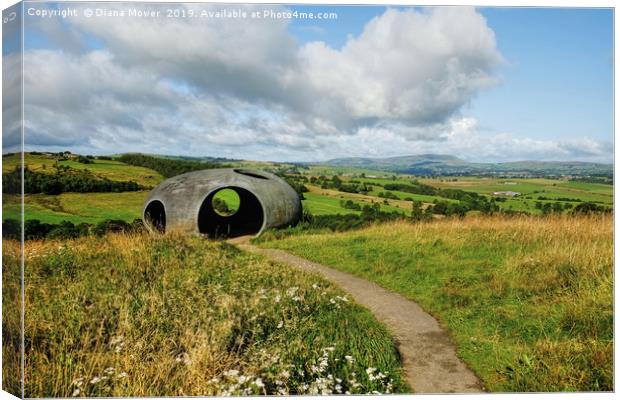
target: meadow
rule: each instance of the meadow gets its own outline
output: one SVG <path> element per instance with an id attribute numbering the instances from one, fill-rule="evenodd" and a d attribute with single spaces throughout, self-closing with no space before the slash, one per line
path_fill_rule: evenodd
<path id="1" fill-rule="evenodd" d="M 281 240 L 262 242 L 262 246 L 281 249 L 376 282 L 417 302 L 449 330 L 458 346 L 460 356 L 478 375 L 489 390 L 498 392 L 567 391 L 613 391 L 613 216 L 577 216 L 561 215 L 544 217 L 517 217 L 485 216 L 434 220 L 424 223 L 393 222 L 351 232 L 320 234 L 300 233 Z"/>
<path id="2" fill-rule="evenodd" d="M 415 181 L 441 189 L 460 189 L 477 193 L 489 198 L 501 197 L 502 201 L 497 203 L 502 211 L 520 211 L 541 215 L 541 209 L 536 208 L 536 203 L 555 203 L 562 199 L 562 204 L 573 207 L 583 201 L 589 201 L 610 208 L 613 203 L 613 185 L 570 181 L 561 179 L 527 178 L 447 177 L 420 178 L 410 175 L 342 167 L 311 166 L 301 170 L 301 176 L 308 178 L 323 175 L 330 176 L 338 174 L 344 183 L 363 182 L 373 186 L 368 194 L 347 193 L 333 189 L 325 189 L 308 183 L 304 184 L 309 191 L 304 193 L 303 208 L 314 215 L 359 214 L 359 211 L 341 207 L 341 200 L 350 200 L 361 206 L 379 203 L 383 212 L 398 212 L 408 216 L 412 211 L 412 200 L 421 202 L 427 207 L 438 201 L 458 204 L 457 200 L 442 197 L 389 190 L 393 198 L 385 199 L 379 194 L 389 192 L 383 186 L 390 184 L 411 184 Z M 58 195 L 30 194 L 25 196 L 25 219 L 36 219 L 46 223 L 57 223 L 66 220 L 77 224 L 83 222 L 92 224 L 109 219 L 116 219 L 130 222 L 141 217 L 143 202 L 148 195 L 147 191 L 114 193 L 63 193 Z M 98 176 L 115 181 L 133 180 L 149 188 L 163 181 L 162 175 L 152 169 L 125 164 L 119 161 L 94 159 L 92 164 L 83 164 L 73 159 L 63 160 L 51 155 L 26 153 L 25 162 L 29 169 L 40 172 L 54 173 L 54 164 L 66 165 L 76 169 L 88 169 Z M 3 205 L 3 218 L 19 219 L 21 207 L 19 196 L 5 194 Z M 3 156 L 3 172 L 12 171 L 18 164 L 18 155 Z M 275 169 L 277 164 L 241 161 L 233 164 L 258 168 Z M 493 191 L 519 191 L 520 197 L 493 196 Z M 236 200 L 234 196 L 224 195 L 223 199 L 235 210 Z M 467 214 L 478 214 L 476 210 Z"/>
<path id="3" fill-rule="evenodd" d="M 54 173 L 54 165 L 67 166 L 76 169 L 88 169 L 97 176 L 109 179 L 113 181 L 134 181 L 141 185 L 148 187 L 154 187 L 163 180 L 162 176 L 154 170 L 147 168 L 129 165 L 116 160 L 107 160 L 93 159 L 90 164 L 84 164 L 72 159 L 64 160 L 54 156 L 39 154 L 33 154 L 27 153 L 24 158 L 26 167 L 33 171 L 48 173 Z M 8 156 L 3 156 L 2 161 L 2 169 L 3 173 L 13 171 L 20 163 L 20 154 L 13 154 Z"/>
<path id="4" fill-rule="evenodd" d="M 135 192 L 107 193 L 63 193 L 58 195 L 28 194 L 24 196 L 24 211 L 26 220 L 36 219 L 42 222 L 56 224 L 66 220 L 76 224 L 84 222 L 92 224 L 110 219 L 132 222 L 135 218 L 141 218 L 143 204 L 148 195 L 148 191 L 137 191 Z M 11 218 L 16 220 L 20 220 L 21 208 L 21 201 L 20 196 L 3 194 L 3 219 Z"/>
<path id="5" fill-rule="evenodd" d="M 55 396 L 140 396 L 408 392 L 400 377 L 398 356 L 388 333 L 367 311 L 349 302 L 345 294 L 319 278 L 276 265 L 222 243 L 172 235 L 157 237 L 136 233 L 63 240 L 26 241 L 27 325 L 26 395 L 32 397 Z M 613 216 L 609 213 L 588 216 L 571 214 L 571 207 L 543 218 L 536 202 L 572 204 L 588 201 L 611 208 L 613 201 L 613 185 L 542 178 L 439 177 L 427 178 L 349 168 L 315 166 L 287 173 L 289 178 L 304 179 L 303 211 L 328 220 L 339 213 L 346 230 L 366 225 L 343 220 L 364 216 L 359 210 L 343 207 L 345 200 L 359 206 L 378 204 L 382 212 L 399 212 L 403 219 L 337 234 L 326 228 L 305 230 L 304 224 L 260 237 L 263 246 L 279 248 L 363 277 L 414 300 L 435 316 L 453 336 L 461 356 L 492 391 L 541 391 L 612 390 L 613 310 Z M 55 224 L 65 221 L 94 224 L 107 220 L 135 221 L 140 216 L 148 190 L 112 193 L 27 194 L 24 199 L 25 219 Z M 460 203 L 456 199 L 391 190 L 389 199 L 380 196 L 386 185 L 419 183 L 442 189 L 461 189 L 489 198 L 503 197 L 496 215 L 480 215 L 479 209 L 467 211 L 462 219 L 434 213 L 427 222 L 412 222 L 413 199 L 427 209 L 437 202 Z M 136 180 L 149 188 L 165 179 L 157 171 L 112 160 L 94 160 L 92 165 L 39 154 L 26 154 L 27 168 L 53 174 L 55 163 L 85 170 L 114 181 Z M 4 309 L 15 305 L 18 244 L 4 239 L 3 249 Z M 347 185 L 362 182 L 374 186 L 366 193 L 350 193 L 309 183 L 311 177 L 336 175 Z M 18 365 L 15 350 L 19 319 L 7 312 L 2 336 L 9 339 L 3 350 L 7 365 Z M 21 198 L 4 193 L 3 218 L 20 219 Z M 223 190 L 221 200 L 233 211 L 238 205 L 238 196 Z M 15 170 L 17 156 L 3 157 L 3 173 Z M 253 167 L 295 169 L 272 164 L 239 162 Z M 493 191 L 520 191 L 517 197 L 494 196 Z M 4 384 L 16 385 L 15 375 L 4 373 Z M 533 216 L 505 216 L 506 211 L 525 211 Z"/>
<path id="6" fill-rule="evenodd" d="M 207 395 L 370 393 L 410 392 L 401 379 L 398 354 L 388 332 L 368 311 L 352 303 L 347 295 L 319 277 L 245 253 L 228 244 L 172 234 L 155 237 L 145 234 L 109 234 L 103 237 L 87 236 L 76 240 L 56 241 L 27 241 L 25 252 L 26 338 L 25 397 L 172 396 Z M 18 242 L 3 240 L 3 266 L 17 265 Z M 6 319 L 3 328 L 4 338 L 19 337 L 19 319 Z M 6 373 L 4 387 L 10 391 L 15 384 Z M 10 292 L 10 280 L 5 280 L 5 293 Z"/>

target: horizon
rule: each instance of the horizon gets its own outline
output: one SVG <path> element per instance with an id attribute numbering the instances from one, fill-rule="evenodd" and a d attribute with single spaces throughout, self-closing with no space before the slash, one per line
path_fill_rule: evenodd
<path id="1" fill-rule="evenodd" d="M 444 7 L 382 6 L 176 4 L 181 11 L 240 9 L 252 12 L 272 11 L 323 12 L 338 18 L 321 20 L 120 18 L 84 16 L 85 3 L 30 3 L 24 21 L 24 120 L 25 150 L 58 152 L 70 147 L 80 154 L 103 154 L 113 152 L 169 153 L 260 160 L 319 162 L 336 158 L 384 158 L 420 154 L 449 154 L 469 162 L 488 163 L 550 160 L 613 163 L 613 10 L 589 8 Z M 10 108 L 5 116 L 3 153 L 20 147 L 19 127 L 9 124 L 17 111 Z M 10 30 L 4 34 L 4 59 L 8 69 L 19 56 Z M 165 10 L 166 4 L 105 4 L 107 10 Z M 77 17 L 41 18 L 35 11 L 76 8 Z M 18 95 L 17 82 L 5 82 L 7 104 Z"/>
<path id="2" fill-rule="evenodd" d="M 563 163 L 568 164 L 573 163 L 596 164 L 608 166 L 614 166 L 613 162 L 608 163 L 602 162 L 585 161 L 576 159 L 566 160 L 541 159 L 539 160 L 525 159 L 510 161 L 486 162 L 470 161 L 451 154 L 429 153 L 412 154 L 384 157 L 337 157 L 328 159 L 311 161 L 297 160 L 285 161 L 281 161 L 266 159 L 256 159 L 233 157 L 224 157 L 208 155 L 197 155 L 156 153 L 136 152 L 106 153 L 94 154 L 96 153 L 82 153 L 66 149 L 64 149 L 74 155 L 108 156 L 112 157 L 127 154 L 140 154 L 157 157 L 173 157 L 197 159 L 220 159 L 236 161 L 243 161 L 288 164 L 322 164 L 337 160 L 356 159 L 381 160 L 414 157 L 434 156 L 451 157 L 472 164 L 497 164 L 520 163 Z M 25 150 L 24 153 L 40 152 L 41 153 L 58 153 L 63 151 L 35 150 Z M 6 152 L 2 155 L 15 154 L 20 152 Z"/>

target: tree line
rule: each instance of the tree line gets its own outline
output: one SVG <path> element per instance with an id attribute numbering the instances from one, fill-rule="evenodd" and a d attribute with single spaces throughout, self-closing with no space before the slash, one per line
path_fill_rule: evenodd
<path id="1" fill-rule="evenodd" d="M 133 181 L 112 181 L 106 178 L 97 176 L 88 170 L 80 170 L 72 168 L 68 166 L 58 166 L 55 172 L 51 173 L 44 173 L 30 170 L 26 166 L 24 169 L 24 192 L 31 194 L 42 193 L 52 195 L 68 192 L 119 192 L 136 191 L 145 189 L 146 188 Z M 22 177 L 20 168 L 16 167 L 12 172 L 3 173 L 3 193 L 12 194 L 21 194 L 21 181 Z"/>
<path id="2" fill-rule="evenodd" d="M 24 228 L 24 239 L 29 240 L 52 239 L 71 239 L 91 234 L 101 236 L 109 232 L 120 232 L 127 233 L 140 231 L 143 227 L 142 219 L 136 219 L 131 223 L 121 220 L 107 220 L 94 224 L 83 223 L 75 224 L 69 221 L 63 221 L 57 224 L 43 223 L 39 220 L 33 219 L 25 221 Z M 5 219 L 2 223 L 2 234 L 5 239 L 21 240 L 21 226 L 20 222 L 14 219 Z"/>
<path id="3" fill-rule="evenodd" d="M 177 160 L 150 156 L 139 154 L 125 154 L 117 158 L 117 159 L 122 162 L 130 165 L 148 168 L 156 171 L 166 178 L 168 178 L 189 172 L 207 169 L 222 168 L 230 167 L 230 165 L 214 162 L 205 161 L 205 162 L 182 160 Z"/>

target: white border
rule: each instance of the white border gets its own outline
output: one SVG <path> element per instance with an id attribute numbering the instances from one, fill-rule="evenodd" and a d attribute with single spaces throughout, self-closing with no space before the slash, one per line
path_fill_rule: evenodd
<path id="1" fill-rule="evenodd" d="M 360 5 L 425 5 L 429 6 L 442 5 L 466 5 L 482 7 L 571 7 L 594 8 L 599 7 L 614 8 L 614 56 L 618 40 L 618 32 L 615 28 L 615 0 L 506 0 L 484 1 L 450 0 L 446 1 L 432 0 L 411 1 L 385 0 L 377 0 L 373 1 L 365 0 L 339 0 L 335 1 L 325 0 L 296 0 L 289 3 L 278 1 L 255 0 L 251 1 L 235 0 L 213 0 L 209 3 L 225 3 L 288 4 Z M 542 396 L 546 398 L 579 399 L 599 399 L 614 398 L 614 393 L 581 393 L 523 394 L 518 394 L 449 395 L 398 395 L 398 399 L 454 399 L 456 395 L 460 399 L 475 399 L 481 396 L 510 400 L 526 397 L 533 399 Z M 614 62 L 614 155 L 618 144 L 615 140 L 615 120 L 619 110 L 615 97 L 617 86 L 616 76 L 618 71 L 618 64 Z M 618 385 L 620 376 L 615 361 L 618 360 L 619 348 L 614 345 L 614 386 Z M 175 0 L 135 0 L 130 2 L 173 3 L 183 3 L 183 1 Z M 617 276 L 617 256 L 620 245 L 616 240 L 614 246 L 614 278 Z M 617 328 L 615 313 L 619 304 L 615 289 L 616 285 L 614 280 L 614 334 Z M 618 210 L 620 205 L 618 197 L 618 185 L 614 185 L 614 210 Z M 0 0 L 3 10 L 17 3 L 15 0 Z M 4 391 L 0 391 L 0 400 L 16 399 L 16 398 Z M 619 176 L 620 166 L 614 162 L 614 180 Z M 292 396 L 296 399 L 316 399 L 311 396 Z M 618 226 L 618 220 L 614 216 L 614 239 Z M 146 398 L 142 399 L 179 399 L 175 397 Z M 97 2 L 97 0 L 82 0 L 79 2 Z M 379 398 L 379 396 L 363 396 L 372 399 Z M 116 2 L 123 2 L 123 0 L 106 0 Z M 2 33 L 0 28 L 0 44 L 2 40 Z M 1 127 L 2 116 L 0 111 L 0 125 Z M 0 78 L 0 90 L 3 82 Z M 209 397 L 198 397 L 206 399 L 212 399 Z M 2 372 L 0 368 L 0 378 Z M 56 1 L 60 3 L 65 1 Z"/>

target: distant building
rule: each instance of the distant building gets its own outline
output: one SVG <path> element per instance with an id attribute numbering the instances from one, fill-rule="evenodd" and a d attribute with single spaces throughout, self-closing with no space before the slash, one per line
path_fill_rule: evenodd
<path id="1" fill-rule="evenodd" d="M 492 195 L 500 196 L 504 196 L 515 197 L 520 195 L 522 193 L 511 191 L 497 191 L 492 193 L 494 194 Z"/>

